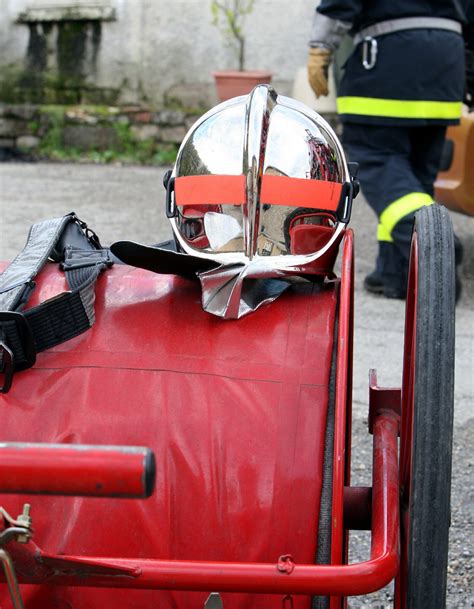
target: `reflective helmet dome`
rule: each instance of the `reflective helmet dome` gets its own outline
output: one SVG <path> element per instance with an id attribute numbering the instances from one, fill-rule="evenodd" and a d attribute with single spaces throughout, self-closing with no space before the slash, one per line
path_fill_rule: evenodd
<path id="1" fill-rule="evenodd" d="M 259 85 L 247 96 L 234 98 L 217 106 L 204 115 L 189 131 L 180 148 L 175 166 L 167 185 L 167 211 L 179 249 L 195 257 L 208 258 L 224 265 L 244 264 L 261 268 L 264 276 L 300 273 L 331 274 L 337 248 L 350 212 L 352 193 L 351 178 L 341 145 L 329 124 L 315 112 L 295 100 L 279 95 L 269 85 Z"/>

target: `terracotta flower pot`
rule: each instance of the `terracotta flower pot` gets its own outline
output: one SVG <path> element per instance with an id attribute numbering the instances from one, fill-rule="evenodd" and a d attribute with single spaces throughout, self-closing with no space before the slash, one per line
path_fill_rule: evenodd
<path id="1" fill-rule="evenodd" d="M 224 101 L 234 97 L 248 94 L 253 88 L 259 84 L 271 82 L 272 74 L 267 71 L 221 71 L 213 73 L 216 85 L 217 96 L 220 101 Z"/>

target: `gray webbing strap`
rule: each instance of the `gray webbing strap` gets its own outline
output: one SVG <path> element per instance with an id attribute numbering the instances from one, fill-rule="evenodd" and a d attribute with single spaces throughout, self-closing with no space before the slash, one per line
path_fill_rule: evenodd
<path id="1" fill-rule="evenodd" d="M 11 311 L 20 308 L 32 289 L 32 280 L 42 268 L 56 245 L 65 227 L 72 219 L 70 215 L 45 221 L 34 224 L 30 229 L 25 247 L 16 257 L 0 276 L 0 311 Z"/>
<path id="2" fill-rule="evenodd" d="M 63 217 L 38 223 L 32 226 L 24 249 L 0 276 L 0 369 L 3 373 L 4 379 L 0 392 L 6 392 L 10 387 L 14 371 L 30 367 L 34 364 L 37 352 L 50 348 L 84 332 L 94 324 L 95 284 L 100 272 L 112 264 L 108 250 L 102 249 L 96 235 L 72 213 Z M 33 280 L 49 258 L 59 262 L 66 275 L 66 279 L 70 290 L 24 312 L 19 312 L 27 302 L 35 286 Z"/>
<path id="3" fill-rule="evenodd" d="M 374 38 L 401 31 L 415 29 L 434 29 L 445 30 L 457 33 L 462 35 L 462 26 L 460 22 L 451 19 L 434 17 L 407 17 L 379 22 L 361 30 L 353 36 L 354 44 L 357 45 L 367 38 Z"/>

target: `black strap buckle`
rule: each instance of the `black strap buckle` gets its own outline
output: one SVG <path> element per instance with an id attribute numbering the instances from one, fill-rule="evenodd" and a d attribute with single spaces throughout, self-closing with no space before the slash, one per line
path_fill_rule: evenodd
<path id="1" fill-rule="evenodd" d="M 0 340 L 0 354 L 1 372 L 3 376 L 3 381 L 0 386 L 0 393 L 7 393 L 11 387 L 13 378 L 14 368 L 14 356 L 12 352 L 4 342 Z"/>
<path id="2" fill-rule="evenodd" d="M 176 217 L 177 213 L 177 206 L 175 196 L 175 179 L 170 176 L 167 181 L 166 188 L 166 216 L 170 219 Z"/>
<path id="3" fill-rule="evenodd" d="M 66 249 L 64 261 L 60 263 L 60 268 L 65 271 L 69 271 L 82 268 L 101 266 L 105 268 L 113 265 L 113 260 L 110 259 L 109 250 L 105 249 L 99 250 L 79 250 L 68 247 Z"/>
<path id="4" fill-rule="evenodd" d="M 94 248 L 99 250 L 103 249 L 98 236 L 85 222 L 81 220 L 76 216 L 74 212 L 71 213 L 73 219 L 79 227 L 83 230 L 86 237 L 89 242 Z"/>
<path id="5" fill-rule="evenodd" d="M 32 367 L 36 360 L 36 347 L 32 332 L 29 323 L 22 313 L 13 311 L 0 311 L 0 328 L 2 339 L 0 343 L 0 352 L 1 368 L 4 377 L 3 384 L 0 391 L 5 393 L 10 389 L 14 372 Z"/>
<path id="6" fill-rule="evenodd" d="M 358 167 L 358 163 L 350 162 L 348 166 L 350 177 L 350 181 L 343 183 L 339 202 L 336 214 L 340 222 L 347 224 L 350 219 L 352 208 L 352 202 L 359 192 L 360 188 L 359 182 L 357 178 Z"/>

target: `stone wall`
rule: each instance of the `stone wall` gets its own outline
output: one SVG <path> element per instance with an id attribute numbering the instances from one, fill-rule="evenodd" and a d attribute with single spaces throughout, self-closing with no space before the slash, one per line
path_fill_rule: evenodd
<path id="1" fill-rule="evenodd" d="M 178 109 L 162 108 L 155 110 L 140 106 L 107 107 L 69 106 L 44 106 L 24 104 L 0 104 L 0 157 L 40 158 L 58 160 L 121 160 L 144 163 L 168 163 L 173 161 L 178 147 L 190 127 L 202 113 L 201 109 Z"/>

